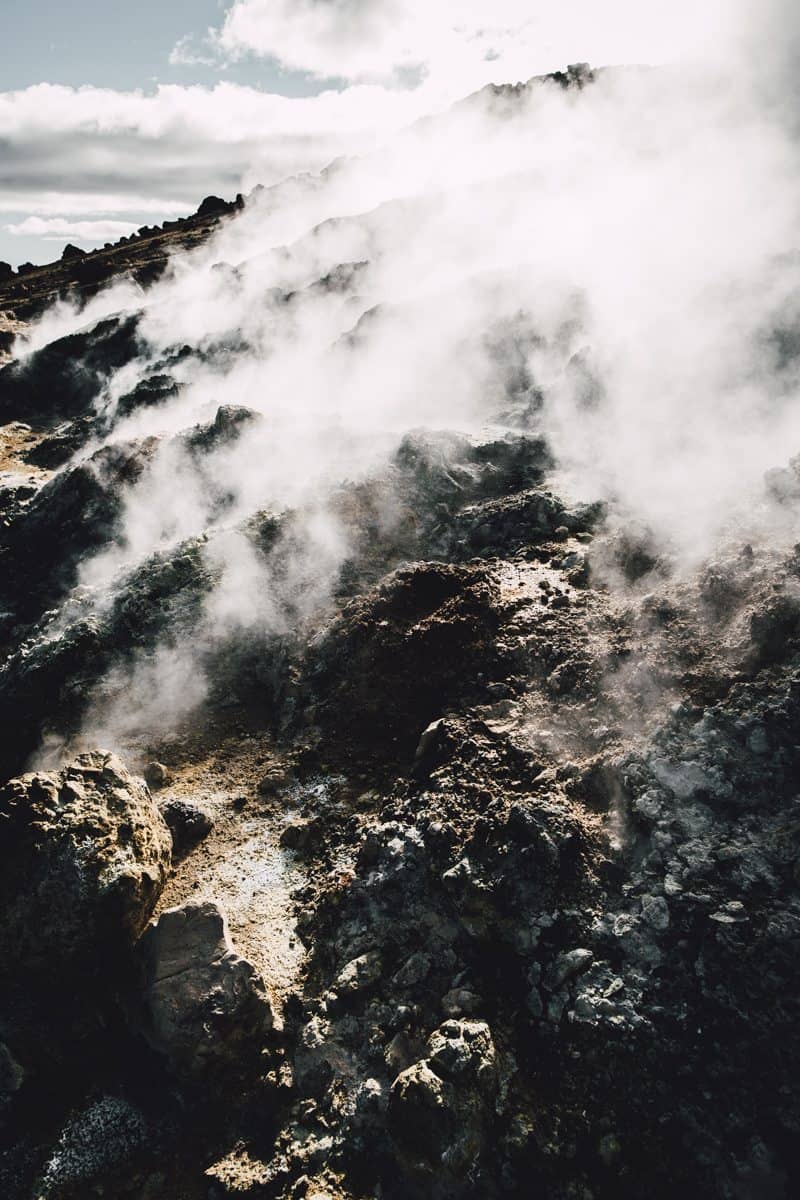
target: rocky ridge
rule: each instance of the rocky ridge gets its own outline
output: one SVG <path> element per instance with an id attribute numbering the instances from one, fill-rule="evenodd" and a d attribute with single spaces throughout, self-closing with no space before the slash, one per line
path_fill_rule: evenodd
<path id="1" fill-rule="evenodd" d="M 8 356 L 15 337 L 19 336 L 31 320 L 39 316 L 56 301 L 67 301 L 81 306 L 105 285 L 121 276 L 129 276 L 144 288 L 158 279 L 166 269 L 171 255 L 190 250 L 203 244 L 219 226 L 219 222 L 243 210 L 246 201 L 240 194 L 232 203 L 212 196 L 205 199 L 194 214 L 185 218 L 164 221 L 162 225 L 144 226 L 135 233 L 89 253 L 67 244 L 59 261 L 42 265 L 22 264 L 15 272 L 10 264 L 0 263 L 0 363 Z"/>

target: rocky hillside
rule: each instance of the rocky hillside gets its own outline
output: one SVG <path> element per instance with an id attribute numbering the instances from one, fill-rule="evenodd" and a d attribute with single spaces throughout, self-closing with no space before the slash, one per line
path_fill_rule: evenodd
<path id="1" fill-rule="evenodd" d="M 0 1191 L 10 1200 L 127 1197 L 138 1200 L 424 1200 L 540 1196 L 553 1200 L 666 1200 L 677 1193 L 729 1200 L 787 1199 L 798 1192 L 800 1109 L 800 548 L 796 544 L 800 467 L 787 438 L 735 482 L 747 504 L 700 539 L 726 483 L 699 488 L 690 456 L 670 464 L 670 534 L 638 497 L 658 492 L 666 430 L 651 460 L 644 427 L 625 465 L 650 477 L 643 494 L 607 479 L 635 415 L 614 426 L 615 383 L 591 301 L 591 270 L 555 310 L 548 244 L 536 260 L 545 179 L 532 161 L 541 120 L 597 118 L 585 70 L 485 96 L 395 151 L 399 157 L 465 140 L 471 153 L 398 199 L 384 157 L 286 185 L 265 205 L 214 213 L 0 283 L 0 305 L 28 331 L 0 372 L 0 962 Z M 625 307 L 629 328 L 647 329 L 647 362 L 658 353 L 655 321 Z M 797 350 L 779 333 L 781 354 L 769 377 L 785 385 Z M 568 161 L 560 218 L 568 227 L 576 172 Z M 64 290 L 81 304 L 35 319 Z M 690 341 L 667 355 L 697 374 Z M 134 271 L 137 301 L 112 289 Z M 675 516 L 688 497 L 692 539 Z M 721 330 L 737 315 L 727 291 Z M 590 484 L 575 488 L 575 460 Z"/>
<path id="2" fill-rule="evenodd" d="M 71 244 L 66 246 L 59 261 L 45 265 L 21 264 L 16 271 L 9 264 L 0 262 L 0 362 L 7 358 L 15 338 L 24 334 L 27 323 L 44 313 L 50 305 L 60 301 L 82 306 L 105 285 L 124 274 L 145 287 L 159 278 L 166 269 L 171 256 L 203 244 L 225 218 L 243 209 L 245 202 L 241 195 L 231 203 L 212 196 L 205 199 L 193 216 L 139 229 L 137 233 L 92 252 L 85 252 Z"/>

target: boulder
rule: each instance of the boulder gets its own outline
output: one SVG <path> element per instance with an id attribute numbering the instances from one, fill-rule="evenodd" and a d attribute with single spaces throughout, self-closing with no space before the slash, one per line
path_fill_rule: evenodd
<path id="1" fill-rule="evenodd" d="M 289 823 L 282 832 L 279 840 L 281 847 L 288 849 L 302 856 L 308 854 L 314 847 L 318 845 L 323 834 L 324 824 L 320 818 L 300 818 Z"/>
<path id="2" fill-rule="evenodd" d="M 211 1072 L 239 1071 L 249 1059 L 258 1064 L 258 1051 L 274 1020 L 262 978 L 251 964 L 234 952 L 223 911 L 215 902 L 190 902 L 162 913 L 143 935 L 138 949 L 141 971 L 140 1029 L 149 1044 L 168 1059 L 175 1073 L 196 1077 Z"/>
<path id="3" fill-rule="evenodd" d="M 380 980 L 383 968 L 382 956 L 378 950 L 372 950 L 346 963 L 334 982 L 334 990 L 338 997 L 352 996 L 370 989 Z"/>
<path id="4" fill-rule="evenodd" d="M 122 1096 L 104 1094 L 99 1096 L 68 1116 L 55 1143 L 51 1148 L 33 1192 L 40 1200 L 53 1200 L 57 1197 L 117 1194 L 115 1187 L 109 1188 L 108 1181 L 118 1171 L 131 1168 L 132 1161 L 147 1143 L 149 1132 L 146 1119 L 142 1112 Z"/>
<path id="5" fill-rule="evenodd" d="M 161 763 L 156 761 L 152 761 L 145 766 L 144 773 L 144 777 L 145 781 L 151 789 L 157 790 L 166 785 L 169 780 L 169 773 L 168 768 Z"/>
<path id="6" fill-rule="evenodd" d="M 47 971 L 55 984 L 63 967 L 103 965 L 135 940 L 148 921 L 163 886 L 171 857 L 171 835 L 147 788 L 112 754 L 94 752 L 81 755 L 60 771 L 29 773 L 0 788 L 0 955 L 4 971 L 11 973 Z"/>
<path id="7" fill-rule="evenodd" d="M 398 1148 L 419 1166 L 439 1173 L 443 1170 L 462 1178 L 475 1162 L 483 1147 L 489 1120 L 498 1094 L 499 1078 L 496 1052 L 488 1024 L 474 1020 L 447 1020 L 434 1032 L 428 1042 L 429 1056 L 400 1073 L 392 1086 L 389 1107 L 390 1128 Z"/>
<path id="8" fill-rule="evenodd" d="M 202 808 L 190 802 L 177 798 L 171 798 L 161 803 L 160 809 L 173 837 L 173 852 L 176 857 L 182 857 L 207 836 L 213 828 L 214 822 L 210 815 Z"/>
<path id="9" fill-rule="evenodd" d="M 208 424 L 196 426 L 186 437 L 187 448 L 191 451 L 210 451 L 222 445 L 230 444 L 237 440 L 246 427 L 261 420 L 260 413 L 243 406 L 225 405 L 218 408 L 214 421 Z"/>

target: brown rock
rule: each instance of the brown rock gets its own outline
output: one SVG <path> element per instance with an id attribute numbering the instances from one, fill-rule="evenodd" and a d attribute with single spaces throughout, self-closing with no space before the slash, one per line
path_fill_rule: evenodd
<path id="1" fill-rule="evenodd" d="M 188 903 L 163 912 L 140 939 L 139 954 L 143 977 L 141 1027 L 144 1035 L 153 1048 L 166 1056 L 177 1072 L 197 1076 L 210 1071 L 238 1070 L 258 1051 L 274 1019 L 262 978 L 251 964 L 234 952 L 223 911 L 215 902 Z"/>
<path id="2" fill-rule="evenodd" d="M 169 771 L 163 764 L 153 761 L 146 765 L 144 772 L 144 778 L 149 787 L 155 789 L 163 787 L 169 781 Z"/>
<path id="3" fill-rule="evenodd" d="M 0 955 L 4 971 L 48 971 L 54 978 L 65 965 L 102 964 L 108 954 L 116 954 L 134 941 L 149 918 L 163 886 L 171 857 L 171 835 L 147 789 L 112 755 L 96 752 L 81 755 L 61 771 L 32 773 L 10 781 L 0 791 Z"/>

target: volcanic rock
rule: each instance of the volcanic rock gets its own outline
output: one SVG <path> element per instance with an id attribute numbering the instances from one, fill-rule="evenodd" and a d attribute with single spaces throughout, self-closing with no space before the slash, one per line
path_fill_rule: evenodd
<path id="1" fill-rule="evenodd" d="M 15 1058 L 10 1048 L 4 1043 L 0 1042 L 0 1112 L 4 1098 L 8 1097 L 18 1092 L 24 1083 L 25 1075 L 24 1069 Z"/>
<path id="2" fill-rule="evenodd" d="M 322 720 L 333 724 L 347 738 L 361 739 L 364 733 L 378 744 L 396 744 L 410 758 L 426 726 L 441 714 L 442 708 L 456 697 L 471 669 L 478 670 L 498 622 L 490 573 L 482 569 L 421 562 L 397 571 L 374 593 L 351 604 L 312 649 L 311 678 L 322 701 Z"/>
<path id="3" fill-rule="evenodd" d="M 74 468 L 60 473 L 42 488 L 8 530 L 0 534 L 0 562 L 5 566 L 0 595 L 9 609 L 30 620 L 40 615 L 44 606 L 53 604 L 63 592 L 74 584 L 79 563 L 84 554 L 103 545 L 115 535 L 124 504 L 125 489 L 139 479 L 156 450 L 158 439 L 148 438 L 141 442 L 114 444 L 104 447 Z"/>
<path id="4" fill-rule="evenodd" d="M 10 781 L 0 791 L 0 951 L 4 972 L 47 972 L 57 985 L 60 971 L 78 967 L 101 968 L 131 945 L 149 919 L 164 883 L 171 856 L 171 835 L 147 789 L 112 755 L 94 752 L 80 755 L 61 771 L 35 772 Z"/>
<path id="5" fill-rule="evenodd" d="M 158 789 L 164 786 L 169 780 L 169 769 L 159 762 L 154 761 L 147 764 L 144 771 L 144 778 L 149 787 L 153 789 Z"/>
<path id="6" fill-rule="evenodd" d="M 67 244 L 62 253 L 62 261 L 78 260 L 84 258 L 87 252 L 72 244 Z"/>
<path id="7" fill-rule="evenodd" d="M 15 361 L 0 369 L 0 418 L 6 421 L 16 418 L 39 423 L 46 427 L 87 412 L 99 394 L 104 381 L 114 369 L 122 366 L 136 356 L 137 347 L 136 333 L 138 316 L 109 317 L 90 329 L 68 335 L 31 354 L 23 360 Z"/>
<path id="8" fill-rule="evenodd" d="M 139 943 L 138 954 L 142 977 L 139 1026 L 152 1048 L 165 1056 L 176 1073 L 194 1076 L 240 1070 L 249 1060 L 257 1066 L 258 1052 L 274 1020 L 262 978 L 249 962 L 234 952 L 223 911 L 216 903 L 203 901 L 167 910 L 151 924 Z"/>
<path id="9" fill-rule="evenodd" d="M 420 1156 L 426 1168 L 464 1176 L 481 1151 L 499 1085 L 497 1056 L 489 1027 L 483 1022 L 471 1020 L 448 1020 L 430 1036 L 428 1057 L 401 1072 L 392 1085 L 389 1112 L 390 1128 L 399 1145 L 413 1158 Z"/>
<path id="10" fill-rule="evenodd" d="M 175 857 L 182 857 L 207 836 L 214 826 L 213 819 L 204 809 L 188 801 L 177 798 L 172 798 L 160 804 L 160 810 L 170 830 L 173 840 L 173 852 Z"/>
<path id="11" fill-rule="evenodd" d="M 201 216 L 222 215 L 230 211 L 234 206 L 219 197 L 211 195 L 207 197 L 202 201 L 197 210 L 197 215 Z"/>

